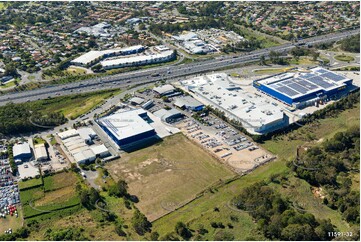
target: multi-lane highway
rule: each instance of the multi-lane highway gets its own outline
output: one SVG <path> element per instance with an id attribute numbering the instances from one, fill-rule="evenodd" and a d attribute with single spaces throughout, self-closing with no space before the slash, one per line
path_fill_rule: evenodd
<path id="1" fill-rule="evenodd" d="M 98 78 L 94 78 L 78 82 L 41 88 L 34 90 L 6 94 L 0 96 L 0 106 L 4 105 L 9 102 L 19 103 L 52 97 L 107 89 L 116 88 L 123 88 L 127 86 L 155 82 L 161 80 L 165 80 L 178 79 L 182 77 L 199 73 L 216 70 L 241 64 L 257 61 L 262 55 L 267 57 L 271 50 L 283 53 L 288 51 L 294 47 L 294 44 L 289 43 L 283 45 L 232 56 L 226 56 L 213 59 L 185 64 L 165 66 L 110 76 Z M 325 42 L 336 41 L 352 35 L 360 33 L 360 29 L 357 29 L 348 31 L 309 38 L 302 41 L 305 44 L 315 44 Z"/>

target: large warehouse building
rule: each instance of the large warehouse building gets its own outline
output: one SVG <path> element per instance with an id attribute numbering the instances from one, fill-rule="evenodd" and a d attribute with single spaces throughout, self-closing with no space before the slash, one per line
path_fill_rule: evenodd
<path id="1" fill-rule="evenodd" d="M 280 108 L 271 104 L 266 98 L 252 94 L 244 90 L 239 85 L 238 87 L 226 73 L 216 73 L 209 75 L 196 77 L 192 79 L 181 81 L 181 84 L 196 96 L 206 105 L 210 105 L 214 108 L 222 111 L 230 118 L 241 123 L 242 125 L 248 132 L 256 134 L 263 134 L 288 125 L 287 121 L 283 112 Z"/>
<path id="2" fill-rule="evenodd" d="M 328 70 L 318 67 L 316 67 L 306 72 L 300 73 L 284 73 L 256 80 L 253 82 L 253 86 L 264 93 L 288 105 L 297 108 L 312 105 L 319 100 L 328 98 L 332 98 L 352 84 L 352 80 L 344 76 Z"/>
<path id="3" fill-rule="evenodd" d="M 176 53 L 172 50 L 168 50 L 170 51 L 166 51 L 159 53 L 147 55 L 143 55 L 135 56 L 120 58 L 101 61 L 100 63 L 104 69 L 108 70 L 109 69 L 120 68 L 134 66 L 139 66 L 152 64 L 165 62 L 173 60 L 176 58 Z"/>
<path id="4" fill-rule="evenodd" d="M 57 134 L 61 139 L 64 146 L 68 152 L 73 158 L 76 163 L 82 164 L 92 162 L 96 160 L 97 157 L 102 158 L 106 157 L 110 155 L 110 153 L 104 144 L 100 144 L 88 145 L 93 143 L 93 139 L 97 136 L 95 132 L 90 128 L 81 128 L 77 130 L 71 129 Z"/>
<path id="5" fill-rule="evenodd" d="M 81 66 L 89 66 L 93 65 L 106 58 L 115 56 L 128 55 L 139 53 L 144 51 L 145 47 L 141 45 L 135 45 L 137 46 L 132 46 L 124 48 L 113 49 L 98 51 L 93 50 L 86 53 L 71 61 L 71 64 Z"/>
<path id="6" fill-rule="evenodd" d="M 13 156 L 15 161 L 22 161 L 29 160 L 32 156 L 31 150 L 29 144 L 29 143 L 24 142 L 26 143 L 19 144 L 15 144 L 13 147 Z"/>
<path id="7" fill-rule="evenodd" d="M 120 146 L 124 146 L 157 136 L 155 130 L 148 122 L 152 122 L 148 116 L 146 111 L 142 109 L 135 109 L 133 110 L 127 111 L 113 114 L 102 118 L 97 121 L 100 126 L 114 141 L 114 142 Z"/>

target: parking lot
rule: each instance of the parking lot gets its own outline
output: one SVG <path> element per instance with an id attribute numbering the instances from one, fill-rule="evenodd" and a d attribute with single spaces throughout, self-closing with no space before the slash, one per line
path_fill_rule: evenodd
<path id="1" fill-rule="evenodd" d="M 180 122 L 176 123 L 176 126 L 187 136 L 199 144 L 232 168 L 239 173 L 243 173 L 251 170 L 255 168 L 259 165 L 274 158 L 274 156 L 253 142 L 247 137 L 235 129 L 218 118 L 213 116 L 208 116 L 203 118 L 203 124 L 197 121 L 192 118 L 188 118 Z"/>
<path id="2" fill-rule="evenodd" d="M 18 216 L 16 209 L 16 204 L 19 204 L 20 202 L 19 188 L 18 187 L 16 178 L 12 175 L 11 170 L 8 159 L 2 156 L 0 159 L 0 224 L 2 219 L 6 218 L 7 215 L 14 216 Z"/>

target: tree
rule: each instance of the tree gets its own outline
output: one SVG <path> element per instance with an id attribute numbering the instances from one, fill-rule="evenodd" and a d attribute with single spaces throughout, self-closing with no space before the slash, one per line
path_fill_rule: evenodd
<path id="1" fill-rule="evenodd" d="M 187 240 L 191 238 L 192 237 L 192 233 L 191 232 L 186 225 L 182 222 L 177 222 L 176 227 L 175 225 L 175 230 L 177 234 L 181 236 L 183 239 Z"/>
<path id="2" fill-rule="evenodd" d="M 142 214 L 139 210 L 135 210 L 135 211 L 131 220 L 133 228 L 139 235 L 143 235 L 146 233 L 151 231 L 151 224 L 147 219 L 144 214 Z"/>
<path id="3" fill-rule="evenodd" d="M 230 232 L 221 230 L 219 231 L 215 234 L 214 239 L 216 241 L 233 241 L 234 239 L 234 235 Z"/>
<path id="4" fill-rule="evenodd" d="M 110 196 L 124 197 L 129 195 L 127 191 L 128 186 L 126 182 L 123 180 L 119 180 L 117 183 L 109 188 L 109 192 L 108 190 Z"/>
<path id="5" fill-rule="evenodd" d="M 314 232 L 311 226 L 307 224 L 305 225 L 295 224 L 291 224 L 282 230 L 281 240 L 294 241 L 307 241 L 318 240 L 317 236 Z"/>
<path id="6" fill-rule="evenodd" d="M 118 235 L 124 237 L 126 236 L 126 233 L 123 231 L 122 226 L 123 225 L 120 224 L 116 225 L 115 230 Z"/>
<path id="7" fill-rule="evenodd" d="M 5 75 L 14 76 L 18 76 L 18 75 L 15 65 L 12 63 L 10 63 L 6 65 L 5 68 Z"/>
<path id="8" fill-rule="evenodd" d="M 260 57 L 260 65 L 265 65 L 266 63 L 265 57 L 266 56 L 262 55 Z"/>
<path id="9" fill-rule="evenodd" d="M 156 232 L 152 232 L 150 236 L 150 240 L 155 241 L 157 241 L 159 237 L 159 233 L 155 231 Z"/>

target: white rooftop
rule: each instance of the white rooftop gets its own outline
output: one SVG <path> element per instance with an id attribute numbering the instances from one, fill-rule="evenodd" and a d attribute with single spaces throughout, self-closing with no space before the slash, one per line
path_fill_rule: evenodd
<path id="1" fill-rule="evenodd" d="M 175 89 L 172 85 L 168 84 L 160 86 L 157 87 L 154 87 L 153 90 L 154 91 L 162 95 L 163 94 L 174 91 Z"/>
<path id="2" fill-rule="evenodd" d="M 106 148 L 104 144 L 100 145 L 92 146 L 90 148 L 95 155 L 99 155 L 104 153 L 109 152 L 107 148 Z"/>
<path id="3" fill-rule="evenodd" d="M 88 127 L 84 127 L 86 128 L 81 128 L 77 130 L 77 131 L 79 135 L 83 140 L 87 140 L 92 138 L 96 136 L 97 135 L 93 129 Z"/>
<path id="4" fill-rule="evenodd" d="M 110 66 L 124 65 L 127 64 L 141 62 L 145 62 L 153 60 L 166 58 L 171 56 L 173 53 L 172 49 L 168 51 L 166 51 L 156 54 L 147 55 L 143 55 L 128 57 L 118 58 L 114 59 L 101 61 L 100 63 L 103 67 Z"/>
<path id="5" fill-rule="evenodd" d="M 74 63 L 79 63 L 85 65 L 87 65 L 96 60 L 104 57 L 104 55 L 116 54 L 129 51 L 136 50 L 143 48 L 143 46 L 141 45 L 135 45 L 137 46 L 133 46 L 122 48 L 109 49 L 107 50 L 97 51 L 93 50 L 86 53 L 71 61 Z"/>
<path id="6" fill-rule="evenodd" d="M 284 116 L 283 112 L 279 107 L 272 105 L 268 99 L 247 92 L 243 90 L 238 86 L 231 82 L 231 78 L 224 73 L 216 73 L 210 75 L 202 76 L 181 82 L 181 84 L 199 96 L 202 100 L 206 101 L 206 104 L 211 104 L 212 106 L 228 113 L 231 118 L 241 121 L 244 128 L 253 133 L 265 129 L 266 126 L 282 121 Z"/>
<path id="7" fill-rule="evenodd" d="M 135 109 L 133 110 L 127 111 L 114 114 L 100 119 L 99 122 L 104 126 L 119 140 L 127 138 L 150 131 L 155 129 L 149 125 L 145 120 L 140 117 L 141 114 L 145 114 L 147 112 L 142 109 Z"/>
<path id="8" fill-rule="evenodd" d="M 36 159 L 43 159 L 48 157 L 46 149 L 45 144 L 38 144 L 33 147 L 35 148 L 34 151 Z"/>
<path id="9" fill-rule="evenodd" d="M 58 135 L 62 140 L 71 137 L 78 135 L 78 134 L 77 130 L 73 129 L 69 129 L 69 130 L 62 132 L 58 133 Z"/>
<path id="10" fill-rule="evenodd" d="M 13 147 L 13 155 L 14 157 L 19 155 L 26 154 L 31 154 L 31 152 L 29 144 L 25 142 L 26 143 L 19 144 L 15 144 Z"/>

